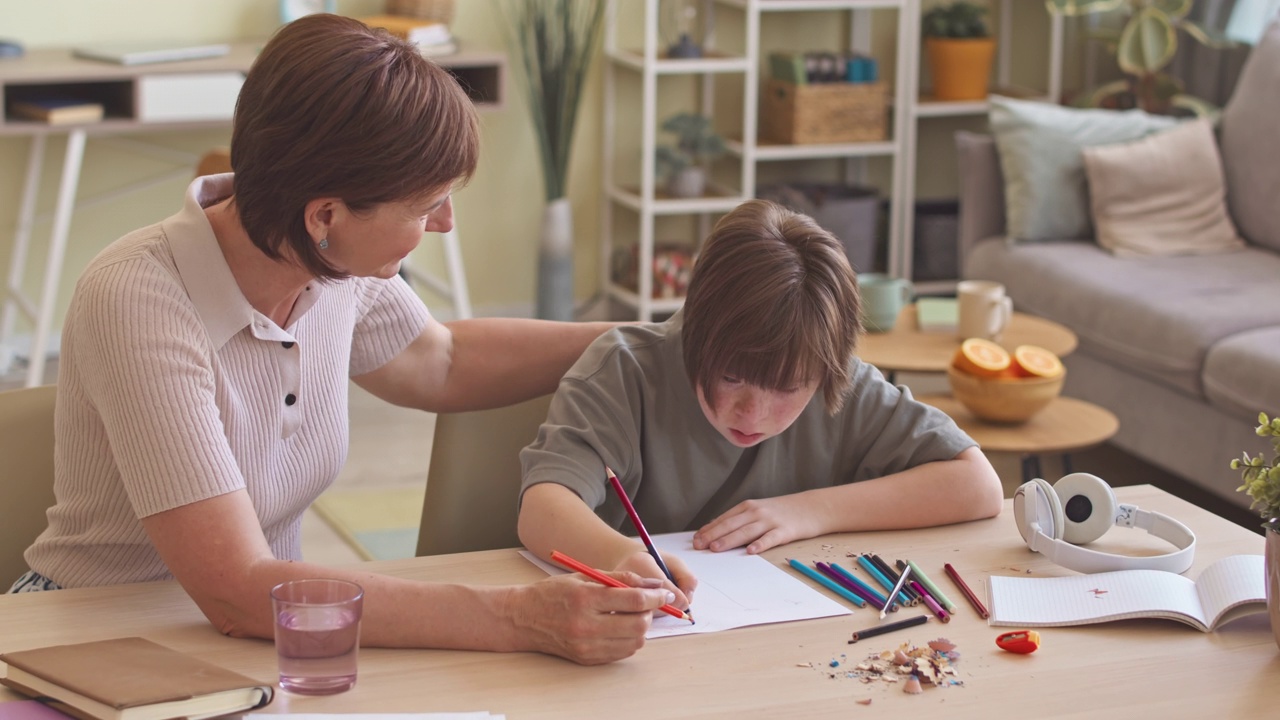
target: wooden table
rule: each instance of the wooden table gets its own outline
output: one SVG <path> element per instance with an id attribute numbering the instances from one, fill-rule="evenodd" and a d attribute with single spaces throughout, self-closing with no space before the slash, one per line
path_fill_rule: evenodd
<path id="1" fill-rule="evenodd" d="M 1065 472 L 1071 472 L 1069 453 L 1098 445 L 1110 439 L 1119 430 L 1118 418 L 1107 409 L 1079 399 L 1060 396 L 1025 423 L 1015 424 L 989 422 L 978 418 L 968 411 L 960 401 L 949 395 L 929 394 L 915 397 L 919 401 L 940 409 L 953 419 L 959 427 L 977 442 L 984 452 L 1001 452 L 1022 456 L 1023 482 L 1040 475 L 1039 457 L 1043 454 L 1062 453 Z"/>
<path id="2" fill-rule="evenodd" d="M 913 304 L 903 308 L 892 330 L 884 333 L 866 333 L 860 340 L 857 354 L 862 360 L 875 366 L 890 377 L 897 372 L 941 373 L 947 370 L 960 343 L 958 336 L 952 331 L 922 332 L 917 327 L 916 308 Z M 1014 311 L 1010 322 L 998 343 L 1009 350 L 1024 344 L 1040 346 L 1062 357 L 1073 352 L 1077 345 L 1077 338 L 1071 330 L 1050 320 Z"/>
<path id="3" fill-rule="evenodd" d="M 1280 656 L 1265 613 L 1244 618 L 1207 635 L 1174 621 L 1144 620 L 1042 630 L 1043 646 L 1033 655 L 1013 655 L 995 648 L 994 637 L 1005 629 L 989 627 L 954 593 L 962 608 L 948 625 L 936 623 L 847 644 L 851 631 L 876 624 L 875 611 L 863 608 L 848 616 L 654 640 L 633 658 L 602 667 L 582 667 L 544 655 L 422 650 L 361 650 L 359 682 L 352 691 L 322 699 L 279 694 L 267 712 L 365 713 L 488 710 L 511 718 L 770 718 L 943 717 L 947 718 L 1064 717 L 1269 718 L 1280 705 Z M 275 653 L 269 641 L 227 639 L 211 628 L 176 582 L 0 596 L 0 652 L 137 634 L 257 677 L 275 677 Z M 954 591 L 941 568 L 950 561 L 985 600 L 985 578 L 991 574 L 1046 576 L 1072 574 L 1026 549 L 1015 529 L 1009 500 L 1003 513 L 992 520 L 921 530 L 827 536 L 768 551 L 765 556 L 782 567 L 787 557 L 847 561 L 846 553 L 870 551 L 887 558 L 912 558 L 950 594 Z M 905 643 L 919 646 L 941 635 L 958 644 L 961 687 L 926 688 L 921 695 L 904 695 L 900 685 L 830 676 L 850 663 Z M 1231 554 L 1264 552 L 1264 538 L 1150 486 L 1117 487 L 1118 499 L 1172 515 L 1193 528 L 1200 538 L 1192 578 L 1215 560 Z M 379 571 L 412 578 L 498 584 L 536 580 L 542 573 L 510 550 L 370 563 Z M 1136 554 L 1166 552 L 1166 545 L 1137 530 L 1113 529 L 1092 547 Z M 0 687 L 0 699 L 19 698 Z M 857 704 L 859 699 L 872 699 L 870 709 Z"/>

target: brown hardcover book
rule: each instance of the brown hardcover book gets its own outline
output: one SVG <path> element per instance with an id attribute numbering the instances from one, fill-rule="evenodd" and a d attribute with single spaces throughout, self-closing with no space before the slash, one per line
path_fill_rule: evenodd
<path id="1" fill-rule="evenodd" d="M 49 98 L 14 101 L 11 105 L 11 113 L 16 117 L 40 121 L 53 125 L 64 125 L 100 122 L 104 116 L 104 108 L 102 104 L 80 100 L 61 98 Z"/>
<path id="2" fill-rule="evenodd" d="M 26 695 L 40 699 L 56 709 L 84 720 L 169 720 L 177 717 L 195 720 L 246 711 L 268 705 L 274 696 L 274 685 L 256 680 L 205 661 L 136 636 L 93 642 L 57 646 L 0 654 L 0 660 L 8 665 L 7 674 L 0 682 Z"/>

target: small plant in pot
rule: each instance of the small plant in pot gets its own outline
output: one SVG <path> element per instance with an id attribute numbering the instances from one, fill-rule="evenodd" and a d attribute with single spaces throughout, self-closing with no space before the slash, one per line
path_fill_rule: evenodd
<path id="1" fill-rule="evenodd" d="M 1262 453 L 1251 457 L 1246 451 L 1241 458 L 1231 460 L 1231 468 L 1241 471 L 1243 483 L 1238 490 L 1247 494 L 1252 501 L 1251 507 L 1261 515 L 1265 538 L 1266 595 L 1272 630 L 1278 646 L 1280 646 L 1280 418 L 1271 419 L 1264 413 L 1260 413 L 1258 418 L 1259 424 L 1255 431 L 1258 436 L 1270 439 L 1274 452 L 1273 459 L 1267 460 Z"/>
<path id="2" fill-rule="evenodd" d="M 922 31 L 925 39 L 926 53 L 933 80 L 933 95 L 935 99 L 952 101 L 986 99 L 988 92 L 988 83 L 994 57 L 995 44 L 984 19 L 986 8 L 964 0 L 957 0 L 949 4 L 934 6 L 922 17 Z"/>
<path id="3" fill-rule="evenodd" d="M 669 118 L 662 123 L 661 130 L 676 135 L 676 144 L 657 147 L 655 157 L 658 172 L 667 178 L 667 193 L 676 197 L 700 197 L 706 192 L 706 168 L 702 163 L 717 158 L 725 152 L 725 141 L 714 131 L 708 118 L 690 113 L 680 113 Z"/>

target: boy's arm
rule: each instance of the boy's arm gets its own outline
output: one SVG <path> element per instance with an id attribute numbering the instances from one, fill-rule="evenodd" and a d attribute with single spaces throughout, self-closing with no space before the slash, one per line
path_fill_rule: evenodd
<path id="1" fill-rule="evenodd" d="M 834 532 L 868 531 L 936 526 L 996 516 L 1003 505 L 1003 491 L 998 476 L 978 447 L 969 447 L 952 459 L 921 464 L 906 470 L 874 479 L 761 500 L 750 500 L 739 504 L 697 531 L 694 538 L 694 548 L 720 551 L 745 546 L 750 554 L 794 541 Z"/>
<path id="2" fill-rule="evenodd" d="M 518 534 L 525 547 L 539 557 L 549 561 L 553 550 L 557 550 L 594 567 L 608 569 L 626 569 L 645 577 L 664 578 L 640 540 L 622 535 L 609 526 L 594 513 L 573 490 L 557 483 L 545 482 L 531 486 L 524 492 L 518 519 Z M 676 580 L 677 607 L 688 607 L 688 597 L 697 583 L 679 559 L 666 555 L 664 559 Z"/>

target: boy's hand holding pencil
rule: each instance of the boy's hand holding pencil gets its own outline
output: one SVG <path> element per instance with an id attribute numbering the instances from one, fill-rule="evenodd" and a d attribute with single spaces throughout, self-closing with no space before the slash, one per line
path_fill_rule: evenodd
<path id="1" fill-rule="evenodd" d="M 673 576 L 670 581 L 646 550 L 639 550 L 625 558 L 615 566 L 615 570 L 632 572 L 646 578 L 657 578 L 663 580 L 664 586 L 675 593 L 676 599 L 672 604 L 681 608 L 687 608 L 691 605 L 697 584 L 697 580 L 678 557 L 663 555 L 664 563 Z"/>

